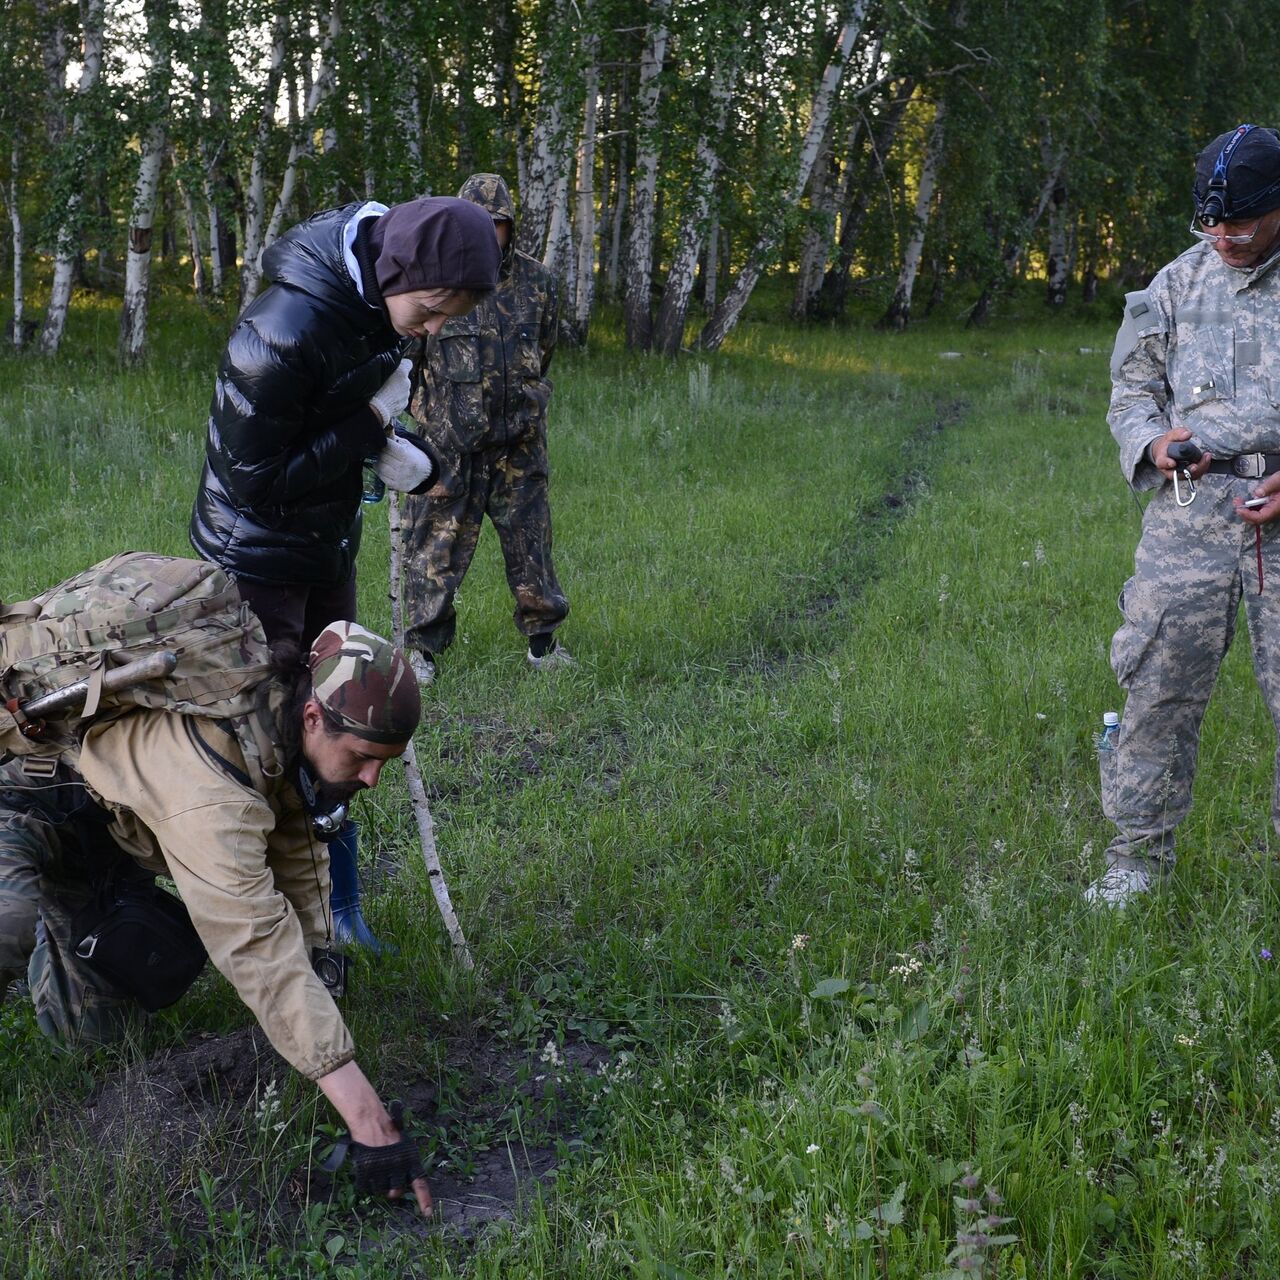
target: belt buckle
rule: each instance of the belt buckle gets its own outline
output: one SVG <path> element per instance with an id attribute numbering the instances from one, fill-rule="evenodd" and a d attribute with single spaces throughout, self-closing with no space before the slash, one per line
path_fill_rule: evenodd
<path id="1" fill-rule="evenodd" d="M 1265 474 L 1265 456 L 1261 453 L 1250 453 L 1235 456 L 1232 460 L 1232 471 L 1236 477 L 1248 479 L 1259 479 Z"/>

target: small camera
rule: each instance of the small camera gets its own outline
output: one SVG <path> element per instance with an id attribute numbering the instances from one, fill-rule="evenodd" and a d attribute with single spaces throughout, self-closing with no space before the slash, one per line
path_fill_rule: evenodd
<path id="1" fill-rule="evenodd" d="M 1192 466 L 1198 463 L 1203 455 L 1202 450 L 1191 440 L 1172 442 L 1166 448 L 1167 456 L 1180 467 Z"/>
<path id="2" fill-rule="evenodd" d="M 349 963 L 349 957 L 327 947 L 317 947 L 312 950 L 311 960 L 313 969 L 319 979 L 334 998 L 342 997 L 346 991 Z"/>

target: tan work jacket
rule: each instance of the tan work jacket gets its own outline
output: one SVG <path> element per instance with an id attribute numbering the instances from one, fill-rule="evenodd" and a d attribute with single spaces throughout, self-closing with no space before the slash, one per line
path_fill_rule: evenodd
<path id="1" fill-rule="evenodd" d="M 138 861 L 172 878 L 215 967 L 228 979 L 259 1022 L 275 1049 L 301 1073 L 314 1080 L 354 1059 L 353 1040 L 330 994 L 311 969 L 311 947 L 323 943 L 330 885 L 327 849 L 311 836 L 309 820 L 292 785 L 251 768 L 229 722 L 141 709 L 91 727 L 83 741 L 78 768 L 94 794 L 116 816 L 111 834 Z"/>

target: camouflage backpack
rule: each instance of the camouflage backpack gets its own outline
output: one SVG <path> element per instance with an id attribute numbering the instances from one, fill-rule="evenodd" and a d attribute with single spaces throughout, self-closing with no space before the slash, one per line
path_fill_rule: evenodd
<path id="1" fill-rule="evenodd" d="M 208 562 L 130 551 L 113 557 L 27 601 L 0 606 L 0 758 L 11 755 L 77 758 L 83 731 L 93 719 L 112 710 L 142 706 L 216 718 L 244 715 L 254 707 L 254 690 L 269 673 L 269 653 L 263 629 L 227 574 Z M 88 683 L 83 701 L 38 720 L 24 715 L 22 705 L 80 681 Z M 106 677 L 117 668 L 165 651 L 172 669 L 115 691 Z"/>

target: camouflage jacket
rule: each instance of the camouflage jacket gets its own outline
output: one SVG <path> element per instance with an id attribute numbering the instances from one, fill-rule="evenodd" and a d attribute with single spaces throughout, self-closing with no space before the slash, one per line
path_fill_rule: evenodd
<path id="1" fill-rule="evenodd" d="M 1200 242 L 1162 269 L 1145 290 L 1127 294 L 1124 314 L 1111 362 L 1113 384 L 1108 421 L 1119 447 L 1122 472 L 1136 489 L 1152 489 L 1165 481 L 1146 455 L 1147 446 L 1171 428 L 1184 426 L 1201 446 L 1221 459 L 1242 453 L 1280 451 L 1280 273 L 1275 269 L 1280 253 L 1250 272 L 1226 266 L 1211 245 Z"/>
<path id="2" fill-rule="evenodd" d="M 448 320 L 437 337 L 425 339 L 416 354 L 417 374 L 411 411 L 422 433 L 447 456 L 504 444 L 533 432 L 545 432 L 547 407 L 553 386 L 546 375 L 555 347 L 558 322 L 558 299 L 555 279 L 539 261 L 518 251 L 512 251 L 510 272 L 495 291 L 467 315 Z"/>

